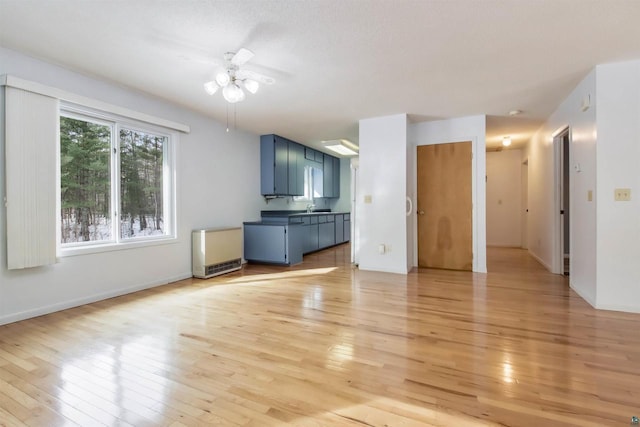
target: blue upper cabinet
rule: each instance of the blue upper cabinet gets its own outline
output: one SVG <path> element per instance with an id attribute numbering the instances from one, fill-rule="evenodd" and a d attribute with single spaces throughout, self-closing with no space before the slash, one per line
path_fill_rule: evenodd
<path id="1" fill-rule="evenodd" d="M 323 172 L 323 183 L 324 197 L 337 198 L 340 196 L 340 159 L 324 153 Z"/>
<path id="2" fill-rule="evenodd" d="M 341 162 L 339 158 L 334 157 L 333 160 L 333 197 L 336 198 L 340 197 L 340 162 Z"/>
<path id="3" fill-rule="evenodd" d="M 261 136 L 260 156 L 261 160 L 261 194 L 272 196 L 299 196 L 304 195 L 304 183 L 305 147 L 295 142 L 277 135 L 270 134 Z"/>
<path id="4" fill-rule="evenodd" d="M 303 146 L 292 141 L 288 141 L 288 191 L 290 195 L 296 196 L 300 196 L 304 195 L 304 173 L 305 157 L 304 146 Z"/>
<path id="5" fill-rule="evenodd" d="M 265 196 L 304 196 L 304 175 L 305 165 L 312 166 L 314 171 L 322 171 L 321 182 L 315 182 L 318 178 L 314 173 L 314 193 L 318 194 L 315 190 L 322 187 L 323 197 L 340 197 L 340 159 L 309 148 L 288 139 L 272 134 L 260 136 L 261 182 L 261 194 Z"/>
<path id="6" fill-rule="evenodd" d="M 262 135 L 261 138 L 261 195 L 289 195 L 288 190 L 288 141 L 285 139 L 276 135 Z"/>
<path id="7" fill-rule="evenodd" d="M 333 186 L 334 174 L 333 175 L 334 162 L 333 161 L 334 157 L 324 153 L 323 172 L 323 196 L 331 198 L 334 197 L 334 190 Z"/>

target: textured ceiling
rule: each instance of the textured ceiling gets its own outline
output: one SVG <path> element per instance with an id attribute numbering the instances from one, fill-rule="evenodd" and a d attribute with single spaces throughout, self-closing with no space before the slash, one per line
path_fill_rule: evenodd
<path id="1" fill-rule="evenodd" d="M 487 146 L 495 145 L 508 132 L 517 144 L 523 142 L 596 64 L 640 58 L 640 1 L 634 0 L 299 0 L 172 1 L 0 0 L 0 44 L 76 71 L 127 86 L 190 108 L 224 122 L 227 108 L 220 93 L 208 96 L 201 85 L 211 77 L 224 52 L 246 47 L 257 54 L 246 68 L 275 77 L 277 84 L 264 87 L 237 105 L 238 127 L 260 134 L 273 132 L 312 146 L 324 139 L 350 138 L 357 141 L 359 119 L 407 112 L 412 122 L 482 114 L 488 114 Z M 517 118 L 508 117 L 509 110 L 523 110 Z"/>

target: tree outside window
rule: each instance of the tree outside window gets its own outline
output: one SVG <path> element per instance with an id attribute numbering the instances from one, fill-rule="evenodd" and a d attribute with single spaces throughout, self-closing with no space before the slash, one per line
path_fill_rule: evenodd
<path id="1" fill-rule="evenodd" d="M 61 244 L 65 246 L 90 245 L 159 238 L 170 234 L 167 207 L 171 168 L 166 155 L 169 142 L 168 136 L 131 127 L 70 113 L 60 115 L 60 165 Z"/>

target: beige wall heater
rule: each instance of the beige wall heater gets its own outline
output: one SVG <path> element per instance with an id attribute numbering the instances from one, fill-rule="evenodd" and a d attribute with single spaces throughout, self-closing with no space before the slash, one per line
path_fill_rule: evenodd
<path id="1" fill-rule="evenodd" d="M 194 277 L 203 278 L 207 278 L 238 270 L 242 267 L 242 230 L 239 226 L 238 228 L 223 228 L 196 230 L 192 231 L 192 269 Z"/>

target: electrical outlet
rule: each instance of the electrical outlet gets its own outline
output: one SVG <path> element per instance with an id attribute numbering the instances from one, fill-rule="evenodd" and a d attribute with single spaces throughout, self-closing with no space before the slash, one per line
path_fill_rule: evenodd
<path id="1" fill-rule="evenodd" d="M 627 188 L 616 188 L 614 191 L 614 200 L 617 201 L 630 201 L 631 199 L 631 189 Z"/>

